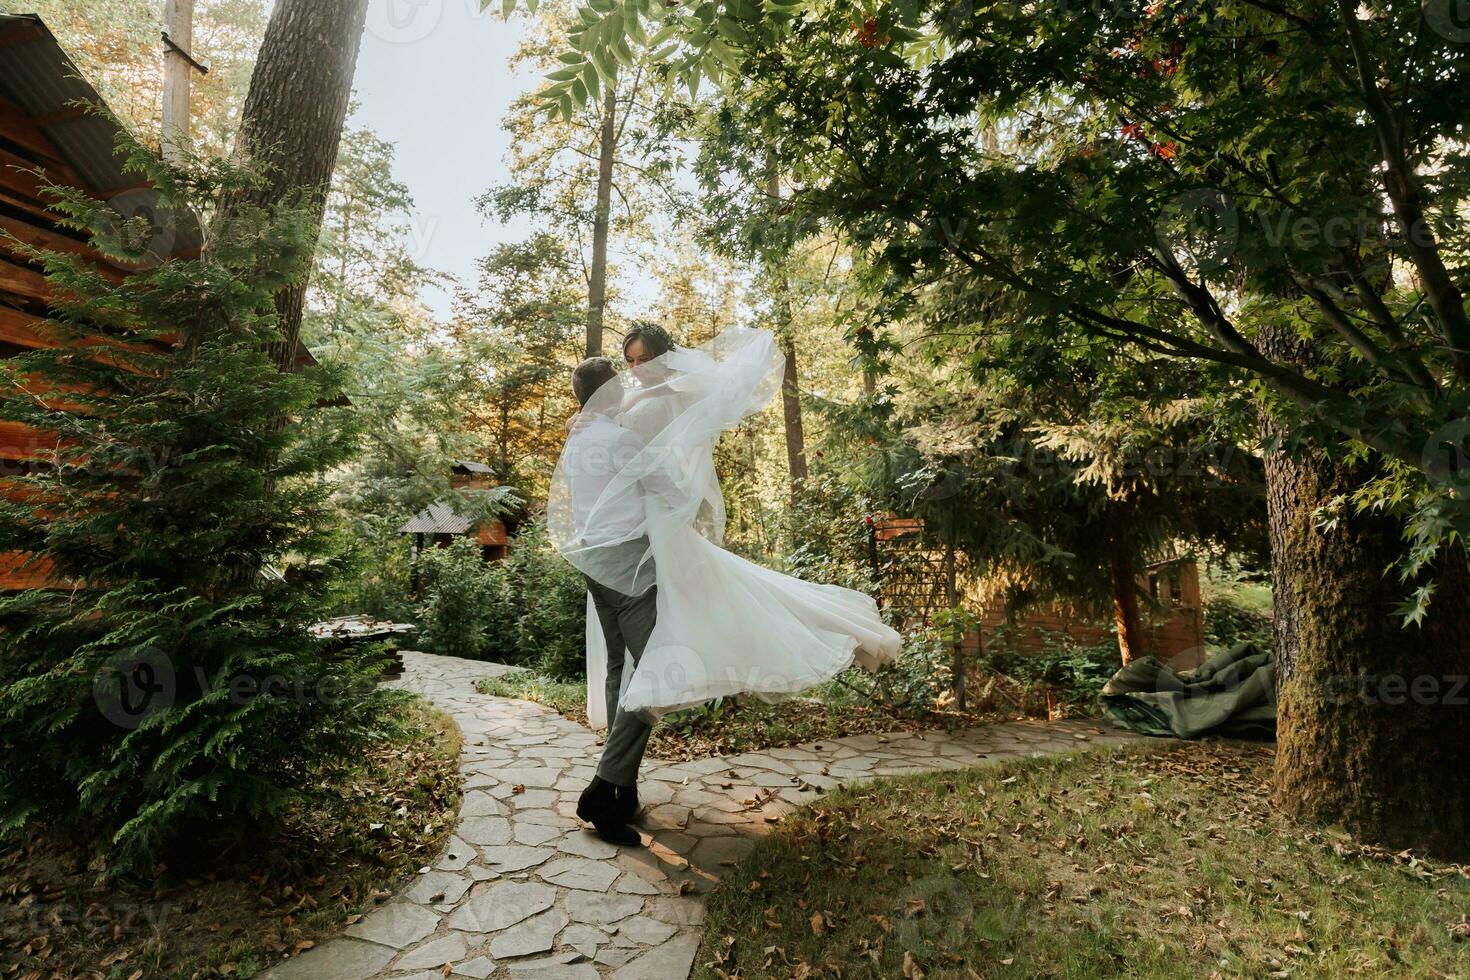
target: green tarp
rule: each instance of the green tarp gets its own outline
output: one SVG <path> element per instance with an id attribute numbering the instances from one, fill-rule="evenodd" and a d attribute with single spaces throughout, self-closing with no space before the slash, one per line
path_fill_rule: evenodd
<path id="1" fill-rule="evenodd" d="M 1146 735 L 1191 739 L 1208 734 L 1240 738 L 1275 739 L 1276 713 L 1273 655 L 1245 642 L 1215 655 L 1195 669 L 1177 672 L 1152 657 L 1143 657 L 1126 665 L 1107 682 L 1101 693 L 1105 712 L 1115 724 Z"/>

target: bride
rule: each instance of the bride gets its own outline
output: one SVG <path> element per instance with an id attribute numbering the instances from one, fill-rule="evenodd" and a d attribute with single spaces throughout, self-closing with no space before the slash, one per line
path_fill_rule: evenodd
<path id="1" fill-rule="evenodd" d="M 871 670 L 899 655 L 900 635 L 883 622 L 872 597 L 841 587 L 805 581 L 750 562 L 722 548 L 726 512 L 713 462 L 713 450 L 722 432 L 765 408 L 780 390 L 785 362 L 770 331 L 734 327 L 696 348 L 673 348 L 657 329 L 639 328 L 624 344 L 631 367 L 595 390 L 578 416 L 609 419 L 633 434 L 628 450 L 605 462 L 614 470 L 599 500 L 623 509 L 632 490 L 656 485 L 662 492 L 643 492 L 644 524 L 612 541 L 587 531 L 599 522 L 598 508 L 572 508 L 567 456 L 558 463 L 548 504 L 548 527 L 555 547 L 596 584 L 632 596 L 655 584 L 656 619 L 635 670 L 622 670 L 621 710 L 654 716 L 723 696 L 747 693 L 770 698 L 794 694 L 825 682 L 855 663 Z M 607 649 L 589 596 L 588 635 L 588 715 L 596 727 L 606 726 Z M 626 559 L 630 545 L 640 551 L 634 561 Z"/>

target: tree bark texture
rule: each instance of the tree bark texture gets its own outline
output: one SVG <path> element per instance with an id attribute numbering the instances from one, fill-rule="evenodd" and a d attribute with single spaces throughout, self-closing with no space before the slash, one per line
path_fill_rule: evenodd
<path id="1" fill-rule="evenodd" d="M 610 83 L 605 89 L 599 144 L 598 177 L 586 331 L 586 357 L 602 356 L 604 347 L 603 337 L 606 294 L 607 260 L 616 136 L 616 89 Z"/>
<path id="2" fill-rule="evenodd" d="M 1122 663 L 1127 664 L 1145 652 L 1145 647 L 1140 619 L 1136 572 L 1132 555 L 1120 545 L 1114 552 L 1111 571 L 1115 620 L 1118 643 Z"/>
<path id="3" fill-rule="evenodd" d="M 1404 548 L 1399 521 L 1380 514 L 1341 513 L 1336 523 L 1325 527 L 1316 511 L 1374 476 L 1371 465 L 1348 466 L 1314 453 L 1291 456 L 1275 451 L 1265 460 L 1273 569 L 1278 676 L 1278 750 L 1275 769 L 1275 797 L 1283 810 L 1304 821 L 1341 826 L 1361 840 L 1394 848 L 1413 848 L 1458 861 L 1470 857 L 1470 780 L 1465 779 L 1464 752 L 1470 740 L 1470 576 L 1463 548 L 1454 545 L 1428 574 L 1438 582 L 1425 623 L 1405 626 L 1394 610 L 1418 584 L 1386 572 Z M 1312 354 L 1283 335 L 1262 337 L 1271 355 L 1308 363 Z M 1278 431 L 1268 418 L 1262 424 L 1268 437 Z"/>
<path id="4" fill-rule="evenodd" d="M 365 21 L 367 0 L 276 0 L 246 98 L 235 152 L 243 163 L 264 170 L 265 183 L 247 195 L 248 201 L 269 211 L 290 203 L 307 207 L 315 216 L 318 230 L 337 157 Z M 294 371 L 307 283 L 305 276 L 276 297 L 281 338 L 271 351 L 282 371 Z M 231 202 L 223 202 L 216 223 L 228 221 Z"/>

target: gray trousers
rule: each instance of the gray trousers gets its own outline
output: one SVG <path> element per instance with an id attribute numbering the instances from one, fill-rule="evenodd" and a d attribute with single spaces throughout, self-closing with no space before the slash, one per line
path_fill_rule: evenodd
<path id="1" fill-rule="evenodd" d="M 634 787 L 653 724 L 645 715 L 623 711 L 618 705 L 624 667 L 625 647 L 637 667 L 656 621 L 656 586 L 637 596 L 629 596 L 606 587 L 588 578 L 587 582 L 607 646 L 607 673 L 605 691 L 609 728 L 606 741 L 597 769 L 598 776 L 606 782 L 623 787 Z"/>

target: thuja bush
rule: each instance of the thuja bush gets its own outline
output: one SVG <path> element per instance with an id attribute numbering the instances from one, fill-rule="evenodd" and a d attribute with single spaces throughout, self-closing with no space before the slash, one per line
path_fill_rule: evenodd
<path id="1" fill-rule="evenodd" d="M 457 538 L 446 547 L 430 547 L 419 559 L 419 571 L 423 579 L 423 599 L 418 608 L 419 638 L 425 649 L 443 655 L 508 662 L 517 661 L 517 619 L 511 601 L 505 565 L 501 562 L 487 562 L 481 556 L 481 545 L 468 538 Z"/>
<path id="2" fill-rule="evenodd" d="M 160 260 L 150 253 L 160 228 L 121 223 L 109 206 L 73 190 L 51 188 L 59 228 L 117 262 L 143 267 L 123 278 L 75 253 L 27 249 L 28 258 L 44 270 L 54 299 L 37 326 L 57 344 L 0 362 L 0 420 L 27 426 L 32 462 L 6 473 L 0 500 L 0 551 L 25 554 L 25 571 L 48 577 L 48 586 L 0 596 L 0 834 L 35 826 L 68 831 L 93 844 L 101 872 L 145 871 L 222 828 L 259 828 L 311 787 L 313 764 L 396 730 L 388 704 L 402 695 L 374 690 L 370 679 L 380 666 L 369 653 L 332 657 L 305 629 L 319 615 L 334 572 L 324 474 L 354 451 L 349 409 L 330 407 L 338 379 L 330 369 L 281 374 L 269 349 L 278 338 L 273 297 L 306 274 L 314 227 L 306 212 L 285 208 L 269 214 L 245 203 L 256 178 L 220 163 L 167 168 L 141 147 L 123 145 L 131 168 L 161 188 L 166 205 L 154 219 L 183 227 L 221 200 L 237 202 L 214 225 L 198 257 Z"/>
<path id="3" fill-rule="evenodd" d="M 587 586 L 583 576 L 555 552 L 548 539 L 544 518 L 522 524 L 510 550 L 507 571 L 513 605 L 517 612 L 517 645 L 520 660 L 533 663 L 539 670 L 559 680 L 570 680 L 585 677 L 585 625 Z"/>

